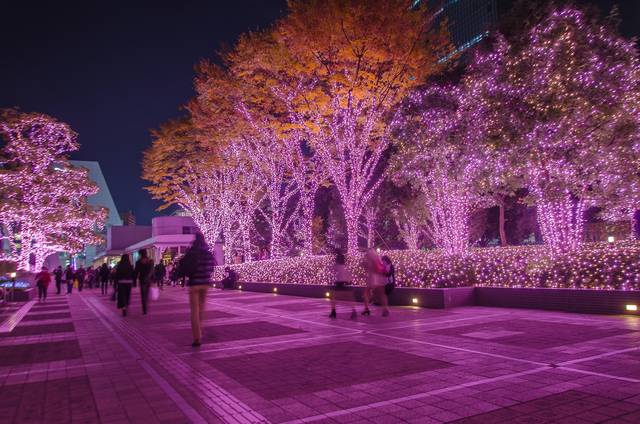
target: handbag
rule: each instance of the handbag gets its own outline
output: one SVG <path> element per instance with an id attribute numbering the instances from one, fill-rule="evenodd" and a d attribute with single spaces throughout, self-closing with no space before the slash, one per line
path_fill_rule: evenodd
<path id="1" fill-rule="evenodd" d="M 151 300 L 156 301 L 159 299 L 160 295 L 160 291 L 158 287 L 157 286 L 154 286 L 150 287 L 150 296 Z"/>

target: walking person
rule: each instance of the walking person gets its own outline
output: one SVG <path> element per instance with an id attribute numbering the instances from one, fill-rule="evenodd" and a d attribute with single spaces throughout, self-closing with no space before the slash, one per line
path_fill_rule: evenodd
<path id="1" fill-rule="evenodd" d="M 164 281 L 166 274 L 166 269 L 161 260 L 159 263 L 155 265 L 154 270 L 154 279 L 156 283 L 161 291 L 163 289 Z"/>
<path id="2" fill-rule="evenodd" d="M 81 267 L 76 271 L 75 276 L 76 281 L 77 279 L 78 285 L 78 290 L 81 291 L 83 290 L 86 274 L 84 267 Z"/>
<path id="3" fill-rule="evenodd" d="M 149 293 L 153 272 L 153 262 L 148 257 L 146 250 L 139 250 L 140 259 L 136 263 L 134 271 L 134 285 L 136 281 L 139 283 L 143 314 L 147 315 L 147 309 Z"/>
<path id="4" fill-rule="evenodd" d="M 116 301 L 117 299 L 117 287 L 116 272 L 116 268 L 114 265 L 110 270 L 109 278 L 113 289 L 112 297 L 112 301 Z"/>
<path id="5" fill-rule="evenodd" d="M 61 294 L 61 290 L 64 273 L 61 266 L 59 265 L 53 272 L 55 280 L 56 288 L 56 294 L 60 295 Z"/>
<path id="6" fill-rule="evenodd" d="M 352 275 L 346 264 L 346 260 L 344 254 L 338 250 L 335 257 L 335 263 L 333 267 L 334 275 L 334 285 L 332 290 L 330 299 L 331 303 L 331 312 L 329 316 L 331 318 L 336 318 L 336 303 L 338 300 L 345 301 L 355 301 L 352 290 L 348 287 L 352 281 Z M 351 319 L 356 319 L 357 315 L 355 307 L 355 303 L 352 303 Z"/>
<path id="7" fill-rule="evenodd" d="M 74 272 L 70 265 L 67 265 L 67 266 L 64 273 L 65 277 L 65 281 L 67 286 L 67 294 L 71 294 L 72 292 L 73 285 L 74 281 Z"/>
<path id="8" fill-rule="evenodd" d="M 100 267 L 97 272 L 100 282 L 101 294 L 104 295 L 108 293 L 108 284 L 109 280 L 110 272 L 109 268 L 106 263 L 103 263 Z"/>
<path id="9" fill-rule="evenodd" d="M 188 277 L 189 297 L 193 340 L 192 347 L 198 347 L 201 345 L 202 333 L 202 322 L 204 318 L 208 289 L 212 283 L 211 277 L 215 264 L 214 258 L 202 234 L 198 232 L 192 245 L 181 260 L 178 266 L 179 268 L 178 275 L 184 277 Z"/>
<path id="10" fill-rule="evenodd" d="M 367 286 L 364 292 L 364 310 L 361 315 L 367 316 L 370 315 L 369 304 L 373 296 L 382 304 L 383 310 L 382 316 L 385 317 L 389 316 L 388 299 L 385 290 L 385 285 L 387 281 L 386 275 L 387 271 L 385 266 L 375 249 L 370 248 L 367 252 L 365 258 L 365 269 L 367 273 Z"/>
<path id="11" fill-rule="evenodd" d="M 93 289 L 95 281 L 95 272 L 91 266 L 87 268 L 86 273 L 86 279 L 89 289 Z"/>
<path id="12" fill-rule="evenodd" d="M 115 268 L 115 284 L 117 288 L 117 307 L 122 310 L 122 316 L 126 317 L 129 304 L 134 275 L 134 270 L 127 254 L 123 254 L 120 261 Z"/>
<path id="13" fill-rule="evenodd" d="M 41 270 L 35 277 L 35 281 L 38 288 L 38 299 L 40 303 L 46 301 L 48 287 L 51 281 L 51 277 L 46 266 L 43 266 Z"/>

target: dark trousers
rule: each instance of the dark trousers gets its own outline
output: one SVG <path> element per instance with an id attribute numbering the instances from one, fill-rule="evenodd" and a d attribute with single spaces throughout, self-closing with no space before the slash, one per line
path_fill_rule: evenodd
<path id="1" fill-rule="evenodd" d="M 62 281 L 60 280 L 56 280 L 56 286 L 57 294 L 61 294 L 61 289 Z"/>
<path id="2" fill-rule="evenodd" d="M 48 287 L 40 285 L 38 285 L 38 294 L 39 300 L 46 300 Z"/>
<path id="3" fill-rule="evenodd" d="M 84 281 L 82 280 L 83 281 L 79 281 L 78 284 L 78 290 L 81 291 L 83 290 Z"/>
<path id="4" fill-rule="evenodd" d="M 130 302 L 130 297 L 131 293 L 132 285 L 131 283 L 118 283 L 117 288 L 117 308 L 127 308 Z"/>
<path id="5" fill-rule="evenodd" d="M 149 297 L 150 284 L 148 283 L 141 283 L 140 286 L 140 290 L 142 306 L 143 314 L 146 314 L 147 312 L 148 297 Z"/>
<path id="6" fill-rule="evenodd" d="M 108 281 L 104 280 L 102 280 L 100 285 L 101 289 L 101 293 L 104 295 L 105 294 L 107 294 L 108 290 Z"/>
<path id="7" fill-rule="evenodd" d="M 66 285 L 67 283 L 67 294 L 71 294 L 72 293 L 73 285 L 73 280 L 67 280 Z"/>

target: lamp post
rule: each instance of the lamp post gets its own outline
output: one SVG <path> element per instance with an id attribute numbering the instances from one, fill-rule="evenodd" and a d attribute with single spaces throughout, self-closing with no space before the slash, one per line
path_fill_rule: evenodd
<path id="1" fill-rule="evenodd" d="M 12 283 L 11 298 L 11 302 L 14 302 L 14 297 L 16 278 L 16 272 L 12 272 L 10 275 Z"/>

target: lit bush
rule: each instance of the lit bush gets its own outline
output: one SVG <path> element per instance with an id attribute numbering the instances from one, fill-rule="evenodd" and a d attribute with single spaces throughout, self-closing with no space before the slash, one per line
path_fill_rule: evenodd
<path id="1" fill-rule="evenodd" d="M 424 251 L 402 250 L 382 252 L 392 258 L 396 271 L 397 286 L 412 287 L 451 287 L 474 286 L 575 288 L 630 290 L 640 288 L 640 242 L 618 242 L 614 243 L 589 243 L 571 254 L 552 255 L 546 246 L 525 246 L 470 249 L 466 256 L 449 256 L 437 250 Z M 329 256 L 302 256 L 298 257 L 259 261 L 229 266 L 239 273 L 241 281 L 252 282 L 295 284 L 329 284 L 333 282 L 332 264 L 334 259 Z M 365 276 L 361 256 L 350 256 L 347 261 L 356 285 L 365 285 Z M 222 279 L 222 267 L 217 267 L 213 278 Z"/>

